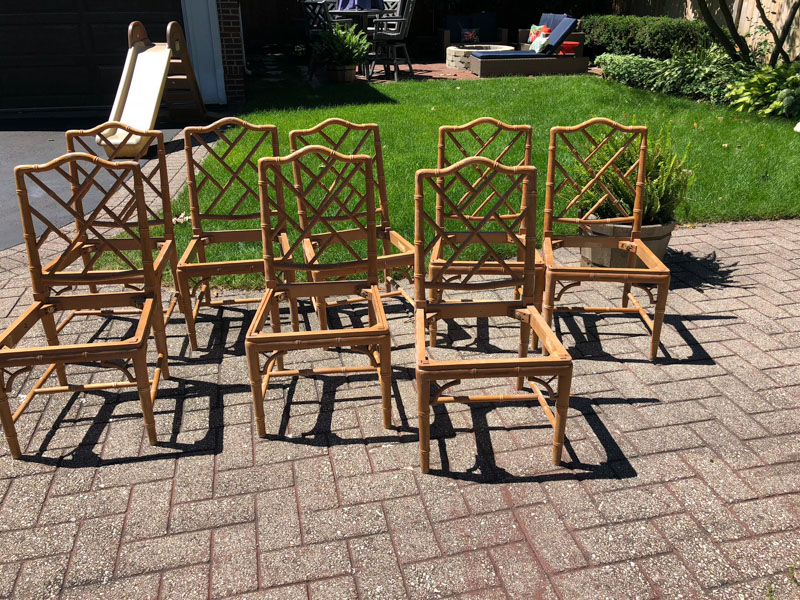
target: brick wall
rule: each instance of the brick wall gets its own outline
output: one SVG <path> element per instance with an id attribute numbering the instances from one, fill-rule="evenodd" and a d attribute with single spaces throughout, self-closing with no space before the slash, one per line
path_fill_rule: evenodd
<path id="1" fill-rule="evenodd" d="M 220 33 L 222 60 L 227 99 L 229 104 L 234 104 L 243 102 L 245 98 L 244 77 L 244 58 L 241 34 L 239 4 L 237 0 L 217 0 L 218 16 Z"/>

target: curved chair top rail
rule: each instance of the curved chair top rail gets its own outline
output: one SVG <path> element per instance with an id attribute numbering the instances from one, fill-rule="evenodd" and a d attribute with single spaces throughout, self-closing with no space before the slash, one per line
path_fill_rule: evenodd
<path id="1" fill-rule="evenodd" d="M 28 173 L 37 173 L 54 169 L 66 163 L 76 162 L 81 161 L 90 162 L 105 168 L 115 170 L 135 170 L 139 168 L 139 164 L 134 161 L 117 161 L 107 160 L 92 154 L 81 152 L 73 152 L 62 155 L 43 164 L 27 165 L 20 165 L 15 167 L 14 171 L 19 183 L 20 177 Z"/>
<path id="2" fill-rule="evenodd" d="M 294 161 L 301 157 L 310 154 L 324 155 L 338 160 L 357 163 L 370 163 L 374 160 L 371 156 L 364 154 L 347 155 L 325 146 L 319 145 L 310 145 L 294 151 L 288 155 L 271 157 L 262 157 L 258 162 L 260 168 L 263 163 L 266 167 L 271 164 L 283 165 Z"/>
<path id="3" fill-rule="evenodd" d="M 379 129 L 378 125 L 374 123 L 354 123 L 337 117 L 329 118 L 310 128 L 292 130 L 289 135 L 291 140 L 300 136 L 312 135 L 318 133 L 331 126 L 341 126 L 349 129 L 358 130 L 366 130 Z"/>
<path id="4" fill-rule="evenodd" d="M 117 121 L 108 121 L 97 125 L 89 129 L 70 129 L 66 133 L 67 138 L 81 136 L 92 136 L 100 134 L 109 129 L 121 129 L 139 136 L 151 136 L 155 138 L 163 140 L 164 136 L 163 132 L 155 129 L 149 130 L 139 129 L 124 123 Z"/>
<path id="5" fill-rule="evenodd" d="M 487 124 L 492 125 L 504 130 L 511 131 L 532 131 L 532 127 L 526 124 L 514 125 L 506 123 L 492 117 L 480 117 L 461 125 L 448 125 L 440 126 L 439 132 L 457 132 L 466 131 L 478 126 Z"/>
<path id="6" fill-rule="evenodd" d="M 275 131 L 277 134 L 277 126 L 270 124 L 254 124 L 236 117 L 230 117 L 222 118 L 208 125 L 200 126 L 189 126 L 184 129 L 184 138 L 187 139 L 192 135 L 202 134 L 215 132 L 220 129 L 227 126 L 234 126 L 241 127 L 248 130 L 255 131 Z"/>
<path id="7" fill-rule="evenodd" d="M 465 168 L 475 165 L 479 165 L 490 168 L 506 175 L 527 174 L 536 175 L 537 171 L 536 167 L 532 165 L 506 165 L 501 162 L 482 156 L 471 156 L 463 159 L 457 162 L 442 168 L 433 168 L 421 169 L 416 171 L 415 180 L 419 181 L 423 180 L 449 176 Z"/>
<path id="8" fill-rule="evenodd" d="M 632 133 L 642 133 L 646 134 L 649 129 L 645 126 L 635 126 L 637 125 L 627 126 L 619 123 L 610 119 L 603 117 L 596 117 L 573 126 L 555 126 L 551 128 L 551 134 L 556 133 L 569 133 L 582 131 L 593 125 L 606 125 L 617 130 Z"/>

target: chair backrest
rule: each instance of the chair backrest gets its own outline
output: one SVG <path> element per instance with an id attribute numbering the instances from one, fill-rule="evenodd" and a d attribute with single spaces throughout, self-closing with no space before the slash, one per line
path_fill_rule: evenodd
<path id="1" fill-rule="evenodd" d="M 303 0 L 301 4 L 303 11 L 305 32 L 307 36 L 314 36 L 330 28 L 331 22 L 331 18 L 329 12 L 334 3 L 327 0 Z"/>
<path id="2" fill-rule="evenodd" d="M 551 29 L 551 31 L 565 18 L 569 18 L 569 15 L 565 14 L 547 13 L 542 13 L 539 22 L 539 26 L 545 26 Z"/>
<path id="3" fill-rule="evenodd" d="M 556 53 L 567 38 L 577 27 L 577 20 L 569 17 L 563 17 L 553 29 L 549 37 L 548 43 L 542 52 L 543 54 L 552 55 Z"/>
<path id="4" fill-rule="evenodd" d="M 414 9 L 416 0 L 405 0 L 403 4 L 402 17 L 404 19 L 401 23 L 399 33 L 399 37 L 403 39 L 407 38 L 409 32 Z"/>
<path id="5" fill-rule="evenodd" d="M 545 203 L 544 236 L 553 237 L 553 223 L 569 223 L 585 228 L 591 222 L 632 224 L 632 238 L 638 238 L 641 227 L 647 145 L 647 128 L 643 126 L 625 126 L 605 118 L 595 118 L 573 127 L 555 127 L 550 130 L 550 138 Z M 634 197 L 630 211 L 619 199 L 620 192 Z"/>
<path id="6" fill-rule="evenodd" d="M 532 166 L 506 166 L 485 157 L 478 156 L 465 159 L 442 169 L 425 169 L 417 171 L 415 185 L 415 300 L 418 307 L 426 305 L 426 291 L 432 289 L 464 291 L 523 287 L 523 301 L 532 301 L 533 294 L 536 235 L 536 168 Z M 444 213 L 455 222 L 443 228 L 434 212 L 440 199 Z M 485 174 L 474 187 L 469 178 L 477 166 Z M 426 270 L 426 260 L 431 257 L 436 263 Z M 506 212 L 509 204 L 517 207 L 513 215 Z M 462 276 L 461 281 L 454 281 L 454 273 Z M 468 218 L 479 214 L 481 219 Z"/>
<path id="7" fill-rule="evenodd" d="M 54 288 L 93 284 L 138 284 L 151 293 L 156 285 L 147 211 L 143 194 L 143 177 L 139 164 L 133 161 L 110 161 L 85 153 L 70 153 L 42 165 L 19 166 L 14 169 L 24 236 L 32 281 L 34 300 L 45 300 Z M 97 269 L 97 263 L 106 252 L 113 255 L 120 267 Z M 58 224 L 71 220 L 74 224 L 74 232 Z"/>
<path id="8" fill-rule="evenodd" d="M 289 135 L 290 148 L 292 152 L 309 145 L 318 145 L 330 148 L 341 154 L 348 155 L 365 154 L 373 158 L 374 178 L 378 199 L 377 215 L 379 228 L 386 230 L 390 228 L 389 213 L 380 133 L 378 124 L 357 124 L 336 118 L 330 118 L 309 129 L 291 131 Z M 297 169 L 301 169 L 301 163 L 293 163 Z M 299 177 L 300 173 L 295 172 L 295 179 Z M 335 156 L 329 160 L 336 161 Z"/>
<path id="9" fill-rule="evenodd" d="M 531 165 L 532 137 L 532 128 L 528 125 L 510 125 L 490 117 L 483 117 L 459 126 L 443 126 L 439 128 L 437 164 L 437 168 L 442 169 L 470 156 L 482 156 L 509 166 Z M 491 169 L 475 164 L 472 170 L 460 173 L 476 188 Z M 471 220 L 480 220 L 480 212 L 476 214 L 468 214 L 462 215 Z M 517 213 L 516 209 L 508 205 L 506 209 L 509 214 Z M 442 184 L 443 191 L 447 193 L 449 186 Z M 446 213 L 437 211 L 437 215 L 444 217 Z M 456 180 L 451 178 L 449 185 L 455 184 Z M 524 192 L 521 197 L 524 203 L 526 196 Z M 437 202 L 437 208 L 442 209 L 441 203 Z"/>
<path id="10" fill-rule="evenodd" d="M 365 283 L 372 285 L 378 282 L 376 217 L 372 158 L 365 154 L 346 156 L 324 146 L 303 147 L 287 156 L 263 158 L 259 161 L 259 172 L 262 232 L 267 288 L 307 284 L 280 283 L 277 273 L 315 270 L 321 272 L 346 267 L 368 273 Z M 289 180 L 281 168 L 287 164 L 296 176 Z M 284 247 L 278 237 L 275 232 L 285 231 Z M 304 250 L 312 249 L 310 259 L 305 256 Z M 297 202 L 283 202 L 293 196 Z"/>
<path id="11" fill-rule="evenodd" d="M 402 0 L 383 0 L 384 9 L 383 16 L 391 16 L 400 17 L 402 13 L 401 11 L 402 7 Z"/>
<path id="12" fill-rule="evenodd" d="M 126 160 L 138 161 L 142 168 L 142 172 L 148 221 L 151 227 L 160 226 L 164 228 L 164 239 L 174 239 L 170 189 L 166 161 L 166 154 L 163 132 L 155 130 L 139 130 L 123 123 L 113 121 L 100 124 L 88 130 L 70 130 L 65 133 L 67 153 L 82 152 L 99 156 L 98 151 L 102 151 L 111 161 Z M 144 143 L 136 156 L 129 158 L 122 158 L 118 156 L 129 148 L 129 142 L 133 143 L 140 142 Z M 156 148 L 156 156 L 150 169 L 146 156 L 154 143 Z M 83 168 L 80 162 L 72 162 L 71 168 Z M 152 197 L 156 202 L 149 202 Z"/>
<path id="13" fill-rule="evenodd" d="M 259 218 L 258 166 L 257 162 L 260 157 L 279 155 L 279 144 L 277 127 L 273 125 L 256 125 L 229 116 L 207 126 L 185 128 L 184 135 L 190 208 L 194 236 L 204 233 L 204 224 L 216 221 L 241 221 L 244 228 L 252 221 L 251 229 L 257 230 Z"/>

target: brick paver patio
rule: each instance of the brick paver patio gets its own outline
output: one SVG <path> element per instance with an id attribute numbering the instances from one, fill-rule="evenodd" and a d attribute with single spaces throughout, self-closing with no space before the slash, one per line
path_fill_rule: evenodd
<path id="1" fill-rule="evenodd" d="M 169 324 L 173 379 L 162 383 L 155 411 L 160 446 L 147 446 L 135 393 L 63 395 L 37 399 L 17 424 L 25 458 L 13 462 L 0 441 L 0 596 L 86 598 L 436 598 L 766 598 L 767 585 L 774 585 L 776 599 L 799 597 L 786 568 L 800 558 L 800 221 L 726 224 L 677 231 L 667 262 L 674 274 L 661 355 L 654 364 L 646 360 L 649 337 L 644 326 L 632 317 L 560 317 L 556 327 L 576 361 L 564 468 L 549 465 L 551 430 L 537 405 L 450 406 L 435 413 L 430 476 L 418 473 L 411 308 L 394 298 L 386 303 L 394 338 L 394 431 L 381 428 L 379 388 L 373 376 L 286 380 L 273 384 L 266 408 L 269 439 L 255 436 L 243 343 L 253 307 L 204 311 L 197 327 L 202 349 L 190 356 L 181 315 Z M 482 320 L 440 326 L 460 352 L 491 352 L 514 347 L 517 337 L 512 323 Z M 7 326 L 30 301 L 25 255 L 19 247 L 0 253 L 0 326 Z M 362 358 L 358 354 L 294 353 L 286 364 L 349 364 Z M 92 323 L 69 339 L 100 339 L 128 326 Z M 572 295 L 574 301 L 598 305 L 600 291 L 616 301 L 619 290 L 588 287 Z M 336 314 L 345 325 L 365 317 L 356 305 Z"/>

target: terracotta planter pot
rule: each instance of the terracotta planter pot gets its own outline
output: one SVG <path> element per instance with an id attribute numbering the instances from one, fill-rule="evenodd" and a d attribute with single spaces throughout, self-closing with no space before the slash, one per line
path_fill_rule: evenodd
<path id="1" fill-rule="evenodd" d="M 347 83 L 355 81 L 356 69 L 356 65 L 348 65 L 344 66 L 336 65 L 327 65 L 326 69 L 328 81 L 332 83 Z"/>
<path id="2" fill-rule="evenodd" d="M 666 224 L 646 225 L 641 227 L 641 239 L 647 246 L 659 259 L 663 259 L 667 247 L 672 234 L 677 225 L 674 221 Z M 581 264 L 603 267 L 618 268 L 627 268 L 627 254 L 621 251 L 607 248 L 581 248 Z M 591 225 L 592 235 L 607 237 L 621 237 L 626 238 L 630 236 L 631 226 L 622 224 L 598 224 Z M 645 266 L 639 260 L 637 266 L 642 267 Z"/>

